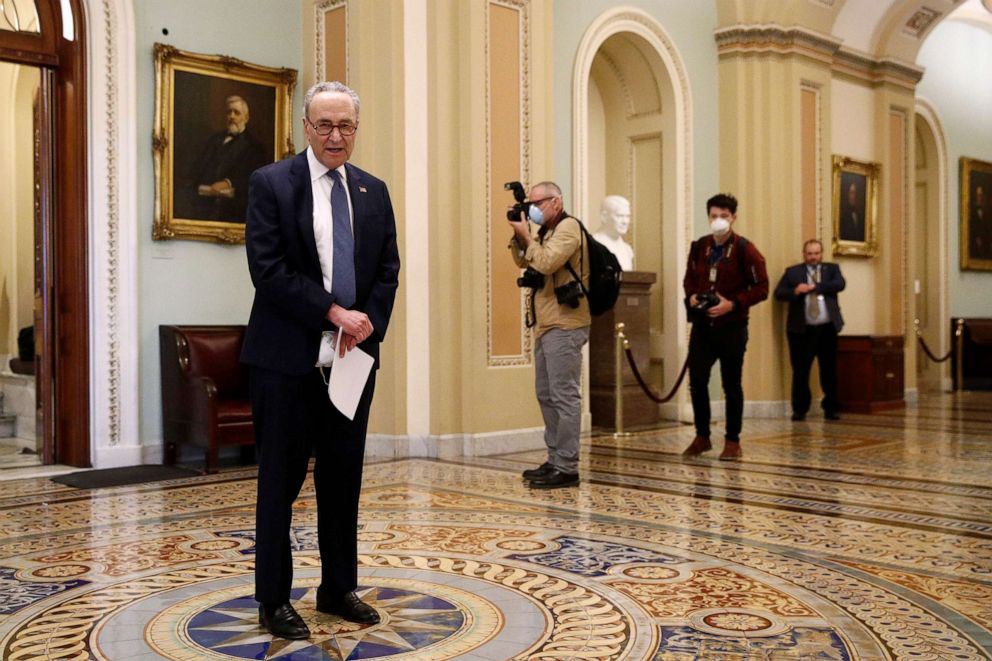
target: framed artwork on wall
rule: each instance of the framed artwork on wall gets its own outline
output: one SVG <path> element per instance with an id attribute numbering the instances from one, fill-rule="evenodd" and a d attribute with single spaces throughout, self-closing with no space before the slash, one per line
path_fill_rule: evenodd
<path id="1" fill-rule="evenodd" d="M 181 239 L 243 244 L 249 175 L 257 168 L 293 154 L 291 103 L 297 75 L 294 69 L 265 67 L 244 62 L 233 57 L 186 52 L 164 44 L 155 44 L 156 100 L 153 134 L 153 149 L 156 186 L 153 231 L 154 240 Z"/>
<path id="2" fill-rule="evenodd" d="M 966 157 L 960 157 L 960 270 L 969 270 L 992 271 L 992 163 Z"/>
<path id="3" fill-rule="evenodd" d="M 877 211 L 879 164 L 856 161 L 848 157 L 834 155 L 833 160 L 833 254 L 838 255 L 849 255 L 871 257 L 878 253 L 877 233 Z"/>

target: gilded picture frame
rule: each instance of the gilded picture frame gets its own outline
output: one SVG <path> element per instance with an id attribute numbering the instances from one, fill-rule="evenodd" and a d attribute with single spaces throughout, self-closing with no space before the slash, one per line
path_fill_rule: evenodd
<path id="1" fill-rule="evenodd" d="M 871 257 L 878 255 L 877 224 L 878 187 L 880 164 L 863 162 L 844 156 L 833 155 L 833 192 L 832 196 L 833 236 L 832 246 L 834 255 L 843 255 Z"/>
<path id="2" fill-rule="evenodd" d="M 222 55 L 208 55 L 184 51 L 156 42 L 154 49 L 156 80 L 153 150 L 156 189 L 152 235 L 155 240 L 194 240 L 233 244 L 244 242 L 248 177 L 255 168 L 295 154 L 292 135 L 292 99 L 298 73 L 293 69 L 265 67 Z"/>
<path id="3" fill-rule="evenodd" d="M 960 157 L 960 270 L 992 271 L 992 163 L 966 157 Z"/>

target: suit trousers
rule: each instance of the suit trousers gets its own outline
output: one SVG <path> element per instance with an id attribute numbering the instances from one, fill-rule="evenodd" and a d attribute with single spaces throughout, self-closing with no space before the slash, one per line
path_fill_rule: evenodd
<path id="1" fill-rule="evenodd" d="M 793 413 L 804 414 L 809 410 L 811 403 L 811 393 L 809 385 L 810 372 L 814 358 L 818 361 L 820 384 L 824 394 L 821 405 L 825 413 L 836 413 L 838 409 L 836 364 L 837 358 L 837 332 L 832 323 L 811 326 L 807 325 L 802 333 L 787 333 L 793 375 L 791 392 Z"/>
<path id="2" fill-rule="evenodd" d="M 353 591 L 357 586 L 357 541 L 358 511 L 369 410 L 374 389 L 375 371 L 370 375 L 353 420 L 349 420 L 330 403 L 322 375 L 317 368 L 299 377 L 252 366 L 250 376 L 250 392 L 258 458 L 258 483 L 256 513 L 255 599 L 261 603 L 281 604 L 289 601 L 293 575 L 292 550 L 300 550 L 299 543 L 291 540 L 292 508 L 306 477 L 311 455 L 315 456 L 314 481 L 317 509 L 317 539 L 321 562 L 321 588 L 335 597 Z"/>
<path id="3" fill-rule="evenodd" d="M 726 440 L 739 441 L 742 424 L 743 409 L 742 368 L 748 337 L 747 323 L 734 323 L 718 326 L 711 326 L 705 321 L 693 323 L 690 337 L 689 352 L 689 382 L 696 435 L 710 438 L 711 410 L 708 385 L 712 366 L 719 359 L 721 377 L 725 400 L 726 425 L 725 436 Z"/>

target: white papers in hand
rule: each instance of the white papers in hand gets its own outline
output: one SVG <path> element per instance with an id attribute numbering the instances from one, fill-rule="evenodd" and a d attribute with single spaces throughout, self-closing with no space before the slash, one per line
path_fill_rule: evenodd
<path id="1" fill-rule="evenodd" d="M 350 420 L 354 419 L 355 413 L 375 360 L 368 354 L 356 346 L 342 357 L 335 352 L 328 385 L 328 395 L 333 405 Z"/>

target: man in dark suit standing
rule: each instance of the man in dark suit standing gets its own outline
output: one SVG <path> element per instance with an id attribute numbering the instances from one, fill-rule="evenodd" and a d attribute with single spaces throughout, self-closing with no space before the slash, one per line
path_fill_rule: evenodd
<path id="1" fill-rule="evenodd" d="M 374 358 L 376 368 L 398 285 L 399 260 L 394 215 L 385 183 L 347 162 L 354 146 L 359 116 L 359 98 L 345 84 L 323 82 L 312 87 L 305 96 L 303 126 L 309 146 L 304 153 L 256 170 L 250 180 L 245 243 L 255 296 L 241 358 L 251 369 L 250 387 L 259 463 L 256 521 L 255 599 L 259 602 L 259 621 L 272 635 L 290 639 L 308 638 L 310 630 L 291 604 L 292 560 L 290 537 L 292 506 L 304 482 L 312 452 L 316 455 L 314 474 L 322 582 L 316 592 L 316 609 L 367 625 L 379 622 L 379 613 L 357 596 L 357 524 L 366 431 L 375 378 L 374 368 L 365 384 L 355 416 L 350 420 L 330 403 L 320 347 L 333 341 L 336 357 L 358 346 Z"/>
<path id="2" fill-rule="evenodd" d="M 176 208 L 178 217 L 233 222 L 244 222 L 247 202 L 247 192 L 249 177 L 254 170 L 272 160 L 272 153 L 267 154 L 262 146 L 247 129 L 250 117 L 248 103 L 239 95 L 231 95 L 225 100 L 226 110 L 226 129 L 209 137 L 191 169 L 185 205 Z"/>
<path id="3" fill-rule="evenodd" d="M 793 372 L 792 389 L 792 421 L 804 420 L 811 403 L 809 376 L 814 357 L 818 360 L 821 386 L 824 396 L 821 404 L 826 420 L 839 420 L 838 409 L 836 367 L 837 336 L 844 325 L 836 295 L 845 288 L 845 280 L 837 263 L 822 263 L 822 245 L 818 239 L 809 239 L 803 246 L 804 262 L 787 268 L 775 290 L 775 298 L 788 302 L 787 335 Z"/>

